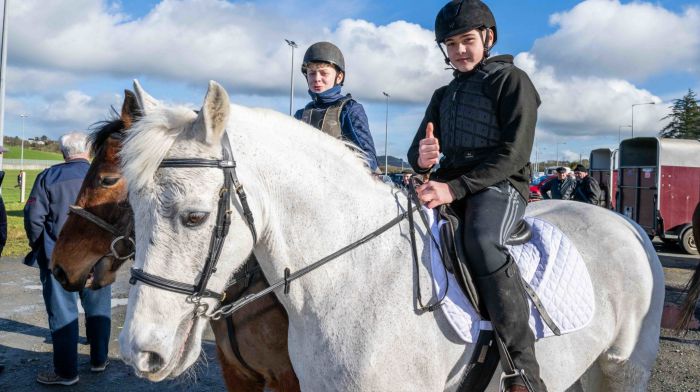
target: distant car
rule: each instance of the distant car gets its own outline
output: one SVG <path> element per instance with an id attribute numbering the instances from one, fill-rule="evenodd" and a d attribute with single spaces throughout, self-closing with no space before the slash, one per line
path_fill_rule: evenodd
<path id="1" fill-rule="evenodd" d="M 377 176 L 385 183 L 393 186 L 397 186 L 396 185 L 392 179 L 391 176 L 382 174 L 382 175 Z"/>

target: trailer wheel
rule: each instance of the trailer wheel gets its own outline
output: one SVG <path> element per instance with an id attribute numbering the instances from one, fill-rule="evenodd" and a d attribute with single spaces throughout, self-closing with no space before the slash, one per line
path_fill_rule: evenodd
<path id="1" fill-rule="evenodd" d="M 693 235 L 693 227 L 691 226 L 684 230 L 681 235 L 679 243 L 683 249 L 686 253 L 695 255 L 699 254 L 698 248 Z"/>

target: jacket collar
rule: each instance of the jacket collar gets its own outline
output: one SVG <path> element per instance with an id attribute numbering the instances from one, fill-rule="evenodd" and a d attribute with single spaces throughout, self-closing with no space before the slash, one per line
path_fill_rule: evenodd
<path id="1" fill-rule="evenodd" d="M 341 92 L 342 86 L 337 85 L 321 93 L 316 93 L 309 90 L 308 92 L 315 104 L 329 104 L 335 102 L 344 96 Z"/>

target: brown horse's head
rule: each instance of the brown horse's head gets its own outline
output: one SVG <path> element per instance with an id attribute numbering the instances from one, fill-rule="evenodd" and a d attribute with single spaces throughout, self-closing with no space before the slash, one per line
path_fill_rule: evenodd
<path id="1" fill-rule="evenodd" d="M 133 216 L 127 198 L 127 185 L 121 174 L 119 156 L 124 131 L 130 127 L 138 111 L 135 97 L 132 92 L 126 90 L 120 118 L 105 123 L 91 135 L 93 159 L 78 196 L 76 205 L 110 225 L 123 236 L 131 236 Z M 116 235 L 83 216 L 71 213 L 61 231 L 52 255 L 50 268 L 56 278 L 66 290 L 76 291 L 86 287 L 97 289 L 115 282 L 117 268 L 126 260 L 114 256 L 112 245 L 118 256 L 129 254 L 132 250 L 127 239 L 115 242 Z"/>

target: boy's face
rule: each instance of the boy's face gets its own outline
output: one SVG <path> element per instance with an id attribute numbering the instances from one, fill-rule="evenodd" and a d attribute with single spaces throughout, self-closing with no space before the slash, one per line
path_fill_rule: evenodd
<path id="1" fill-rule="evenodd" d="M 338 72 L 333 65 L 325 63 L 310 63 L 307 67 L 307 74 L 306 74 L 308 86 L 311 91 L 315 93 L 321 93 L 331 88 L 342 81 L 343 74 Z"/>
<path id="2" fill-rule="evenodd" d="M 473 70 L 482 60 L 484 56 L 484 48 L 482 34 L 486 33 L 483 32 L 475 29 L 468 32 L 449 37 L 445 41 L 447 52 L 449 59 L 458 71 L 463 72 L 467 72 Z M 492 33 L 488 41 L 492 41 Z"/>

